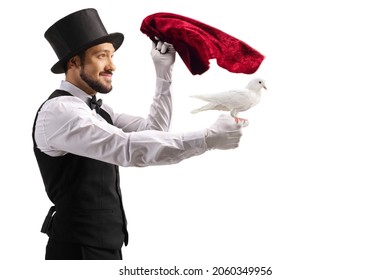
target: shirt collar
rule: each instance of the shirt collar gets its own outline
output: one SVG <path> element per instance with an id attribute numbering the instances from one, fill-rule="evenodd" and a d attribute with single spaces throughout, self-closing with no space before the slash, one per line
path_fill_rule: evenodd
<path id="1" fill-rule="evenodd" d="M 86 103 L 89 104 L 90 100 L 92 97 L 79 88 L 67 81 L 62 80 L 60 86 L 60 90 L 63 90 L 68 92 L 74 96 L 79 98 Z"/>

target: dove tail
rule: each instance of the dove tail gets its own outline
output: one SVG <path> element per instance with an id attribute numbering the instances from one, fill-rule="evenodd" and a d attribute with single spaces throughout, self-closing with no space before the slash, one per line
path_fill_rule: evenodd
<path id="1" fill-rule="evenodd" d="M 190 112 L 193 114 L 195 114 L 201 112 L 202 110 L 201 111 L 199 107 L 198 109 L 195 109 Z"/>
<path id="2" fill-rule="evenodd" d="M 199 108 L 192 110 L 191 113 L 193 114 L 208 110 L 212 110 L 215 109 L 215 104 L 210 103 L 208 104 L 207 104 Z"/>
<path id="3" fill-rule="evenodd" d="M 197 94 L 199 95 L 192 95 L 189 97 L 199 99 L 205 101 L 211 102 L 214 100 L 210 99 L 210 97 L 208 96 L 203 94 L 203 95 L 201 94 Z"/>

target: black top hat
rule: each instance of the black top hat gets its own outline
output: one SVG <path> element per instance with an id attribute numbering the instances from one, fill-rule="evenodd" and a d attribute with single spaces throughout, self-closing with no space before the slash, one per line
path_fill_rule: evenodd
<path id="1" fill-rule="evenodd" d="M 121 33 L 114 33 L 108 34 L 96 10 L 91 8 L 89 9 L 84 9 L 73 13 L 61 19 L 54 24 L 46 31 L 44 35 L 51 45 L 55 52 L 59 60 L 51 69 L 52 72 L 57 74 L 64 73 L 67 61 L 74 56 L 83 51 L 95 45 L 107 42 L 111 42 L 116 50 L 120 47 L 124 39 L 124 35 Z"/>

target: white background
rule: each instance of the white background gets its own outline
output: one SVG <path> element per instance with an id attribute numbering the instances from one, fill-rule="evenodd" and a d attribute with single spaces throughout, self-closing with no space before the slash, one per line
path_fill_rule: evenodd
<path id="1" fill-rule="evenodd" d="M 1 90 L 2 96 L 1 123 L 2 175 L 0 252 L 2 259 L 0 274 L 2 279 L 123 279 L 130 276 L 119 276 L 119 268 L 141 266 L 145 268 L 172 267 L 209 269 L 209 276 L 189 277 L 165 277 L 165 279 L 227 279 L 223 277 L 210 276 L 213 266 L 271 266 L 273 273 L 268 279 L 389 279 L 390 244 L 389 213 L 389 123 L 390 111 L 389 78 L 390 52 L 389 33 L 390 19 L 386 1 L 303 1 L 251 1 L 247 0 L 233 1 L 156 1 L 25 1 L 8 1 L 1 8 Z M 238 149 L 230 151 L 215 151 L 169 166 L 121 169 L 122 190 L 129 224 L 130 244 L 123 249 L 124 260 L 120 262 L 49 262 L 43 261 L 47 237 L 40 233 L 41 224 L 51 204 L 46 196 L 32 148 L 31 129 L 37 108 L 60 83 L 64 76 L 51 74 L 50 68 L 58 60 L 43 34 L 50 25 L 67 14 L 88 7 L 97 8 L 108 32 L 123 32 L 126 40 L 115 56 L 114 90 L 103 101 L 119 111 L 146 116 L 154 93 L 154 69 L 150 55 L 151 41 L 139 31 L 143 17 L 156 12 L 172 12 L 193 18 L 218 28 L 246 42 L 267 57 L 254 75 L 234 74 L 218 67 L 212 60 L 210 70 L 199 76 L 192 76 L 178 55 L 175 66 L 173 90 L 174 102 L 173 131 L 202 129 L 213 123 L 220 112 L 189 113 L 201 103 L 189 98 L 191 94 L 217 91 L 244 86 L 253 75 L 265 78 L 268 89 L 258 106 L 242 114 L 250 121 Z M 236 276 L 228 279 L 258 279 L 262 277 Z"/>

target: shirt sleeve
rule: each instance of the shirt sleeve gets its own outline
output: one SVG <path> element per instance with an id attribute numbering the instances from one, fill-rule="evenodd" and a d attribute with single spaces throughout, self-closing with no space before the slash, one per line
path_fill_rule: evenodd
<path id="1" fill-rule="evenodd" d="M 180 133 L 152 130 L 147 130 L 132 132 L 126 132 L 119 128 L 109 124 L 93 111 L 83 102 L 74 97 L 59 97 L 47 101 L 38 114 L 35 137 L 38 148 L 43 152 L 51 156 L 60 156 L 70 153 L 95 159 L 121 166 L 140 166 L 161 165 L 177 163 L 187 158 L 202 154 L 208 149 L 204 139 L 204 131 L 199 131 Z"/>
<path id="2" fill-rule="evenodd" d="M 147 118 L 138 117 L 125 114 L 120 114 L 116 113 L 107 105 L 103 104 L 103 109 L 107 111 L 110 115 L 113 121 L 113 125 L 121 129 L 125 132 L 131 132 L 136 131 L 149 130 L 168 131 L 171 123 L 172 111 L 172 100 L 171 93 L 170 89 L 171 83 L 163 79 L 157 78 L 156 81 L 156 86 L 154 98 L 152 103 L 150 107 L 150 111 Z"/>

